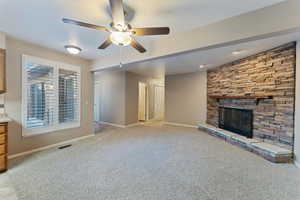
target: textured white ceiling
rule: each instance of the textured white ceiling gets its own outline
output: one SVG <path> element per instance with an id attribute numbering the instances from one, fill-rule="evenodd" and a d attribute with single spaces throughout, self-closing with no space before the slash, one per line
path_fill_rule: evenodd
<path id="1" fill-rule="evenodd" d="M 9 0 L 0 0 L 0 30 L 16 38 L 31 42 L 64 52 L 63 46 L 67 44 L 79 45 L 84 50 L 79 56 L 92 59 L 114 53 L 118 53 L 118 48 L 114 46 L 109 47 L 106 51 L 97 50 L 97 46 L 104 41 L 107 34 L 100 32 L 70 25 L 60 22 L 63 17 L 71 18 L 100 25 L 108 25 L 111 20 L 107 10 L 108 0 Z M 169 26 L 172 33 L 191 30 L 204 25 L 264 7 L 284 1 L 285 0 L 183 0 L 152 0 L 148 1 L 140 0 L 125 0 L 125 2 L 134 12 L 134 16 L 130 23 L 135 27 L 152 26 Z M 138 39 L 142 42 L 146 42 L 153 37 Z"/>
<path id="2" fill-rule="evenodd" d="M 287 43 L 300 40 L 300 32 L 279 36 L 250 42 L 242 43 L 235 45 L 218 48 L 215 48 L 207 50 L 203 50 L 193 51 L 188 53 L 184 53 L 177 55 L 170 56 L 163 58 L 156 59 L 143 62 L 128 64 L 124 66 L 123 70 L 130 71 L 141 75 L 159 78 L 168 75 L 194 72 L 206 70 L 210 68 L 217 67 L 230 62 L 271 49 Z M 233 55 L 232 52 L 237 50 L 242 50 L 240 55 Z M 207 66 L 203 69 L 200 69 L 200 64 L 204 64 Z"/>

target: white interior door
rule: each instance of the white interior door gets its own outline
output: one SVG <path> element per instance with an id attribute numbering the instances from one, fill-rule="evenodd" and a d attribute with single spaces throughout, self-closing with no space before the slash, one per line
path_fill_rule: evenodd
<path id="1" fill-rule="evenodd" d="M 100 117 L 101 101 L 100 103 L 101 95 L 101 84 L 98 82 L 96 82 L 94 86 L 94 121 L 96 122 L 100 122 Z"/>
<path id="2" fill-rule="evenodd" d="M 146 84 L 141 82 L 139 82 L 139 97 L 138 114 L 138 120 L 141 121 L 145 121 L 146 119 L 146 111 L 147 113 L 146 108 L 147 103 L 146 101 L 147 97 L 146 90 Z"/>
<path id="3" fill-rule="evenodd" d="M 154 119 L 158 120 L 162 120 L 164 117 L 164 87 L 162 86 L 155 85 L 154 90 Z"/>

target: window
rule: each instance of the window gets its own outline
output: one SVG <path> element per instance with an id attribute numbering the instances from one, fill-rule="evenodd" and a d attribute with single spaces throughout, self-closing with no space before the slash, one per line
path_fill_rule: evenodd
<path id="1" fill-rule="evenodd" d="M 22 88 L 23 130 L 22 132 L 24 136 L 38 134 L 69 128 L 80 127 L 80 67 L 68 65 L 61 63 L 54 62 L 30 56 L 23 55 L 22 78 Z"/>
<path id="2" fill-rule="evenodd" d="M 79 101 L 78 103 L 79 98 L 78 89 L 79 87 L 78 72 L 71 71 L 69 70 L 59 69 L 59 123 L 62 123 L 76 121 L 78 120 L 78 113 Z"/>

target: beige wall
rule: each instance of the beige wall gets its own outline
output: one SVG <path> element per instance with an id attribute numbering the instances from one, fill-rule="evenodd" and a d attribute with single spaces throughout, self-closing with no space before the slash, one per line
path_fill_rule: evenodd
<path id="1" fill-rule="evenodd" d="M 0 32 L 0 49 L 6 49 L 6 37 L 4 33 Z M 5 94 L 0 94 L 0 104 L 2 104 L 3 106 L 5 99 Z M 4 114 L 5 111 L 4 108 L 1 107 L 0 110 L 0 114 Z"/>
<path id="2" fill-rule="evenodd" d="M 100 83 L 101 87 L 101 91 L 96 92 L 95 95 L 100 95 L 100 121 L 107 122 L 120 125 L 126 125 L 125 118 L 125 81 L 126 83 L 125 76 L 125 71 L 103 71 L 94 73 L 94 80 Z"/>
<path id="3" fill-rule="evenodd" d="M 144 76 L 130 72 L 126 72 L 126 125 L 131 124 L 137 123 L 138 121 L 138 107 L 139 87 L 138 83 L 141 82 L 146 83 L 148 90 L 148 99 L 147 97 L 148 105 L 148 117 L 150 120 L 153 119 L 154 115 L 154 85 L 164 85 L 164 79 L 158 79 Z"/>
<path id="4" fill-rule="evenodd" d="M 93 110 L 92 107 L 92 77 L 90 71 L 90 61 L 58 52 L 42 47 L 8 37 L 6 41 L 7 57 L 7 65 L 6 69 L 7 83 L 6 104 L 5 105 L 7 114 L 14 121 L 9 123 L 8 144 L 8 151 L 9 155 L 23 152 L 64 141 L 87 135 L 93 134 L 92 117 Z M 22 90 L 21 79 L 21 58 L 22 54 L 30 55 L 56 61 L 75 65 L 82 66 L 81 83 L 82 90 L 81 99 L 81 124 L 80 128 L 63 130 L 30 137 L 22 137 L 22 127 L 21 123 L 22 119 L 21 110 L 21 104 L 22 98 L 21 94 Z"/>
<path id="5" fill-rule="evenodd" d="M 154 83 L 158 83 L 163 84 L 163 80 L 154 79 L 133 73 L 119 70 L 107 70 L 103 71 L 94 73 L 94 82 L 100 83 L 101 87 L 101 91 L 96 92 L 95 95 L 100 95 L 100 121 L 124 126 L 125 125 L 133 124 L 138 122 L 138 84 L 140 81 L 146 83 L 150 88 Z M 151 99 L 149 101 L 149 107 L 150 119 L 153 114 L 153 103 Z M 149 89 L 150 95 L 153 95 Z"/>
<path id="6" fill-rule="evenodd" d="M 295 111 L 295 138 L 294 145 L 295 161 L 299 167 L 300 169 L 300 41 L 298 41 L 297 44 L 296 66 L 296 92 Z"/>
<path id="7" fill-rule="evenodd" d="M 125 102 L 126 108 L 126 125 L 131 124 L 137 123 L 138 121 L 138 112 L 139 88 L 139 84 L 138 84 L 141 79 L 140 76 L 130 72 L 127 72 L 126 75 L 126 98 Z"/>
<path id="8" fill-rule="evenodd" d="M 0 32 L 0 48 L 5 49 L 6 49 L 6 39 L 4 38 L 6 38 L 4 33 Z"/>
<path id="9" fill-rule="evenodd" d="M 206 95 L 207 88 L 206 81 L 206 72 L 196 72 L 194 73 L 172 75 L 166 76 L 165 81 L 165 107 L 166 105 L 165 114 L 165 121 L 168 122 L 197 126 L 200 123 L 205 123 L 206 119 L 207 104 Z"/>

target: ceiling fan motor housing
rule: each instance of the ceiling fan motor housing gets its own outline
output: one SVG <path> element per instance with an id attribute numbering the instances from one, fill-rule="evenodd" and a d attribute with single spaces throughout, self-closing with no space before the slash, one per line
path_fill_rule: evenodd
<path id="1" fill-rule="evenodd" d="M 132 26 L 130 24 L 126 23 L 124 25 L 120 24 L 114 24 L 114 22 L 112 22 L 111 21 L 110 26 L 113 30 L 114 31 L 121 31 L 125 32 L 128 31 L 132 29 Z"/>

